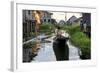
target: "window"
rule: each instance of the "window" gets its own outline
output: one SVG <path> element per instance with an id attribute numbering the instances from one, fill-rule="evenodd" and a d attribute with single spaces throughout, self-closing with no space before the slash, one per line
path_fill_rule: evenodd
<path id="1" fill-rule="evenodd" d="M 30 15 L 30 10 L 28 10 L 28 14 Z"/>
<path id="2" fill-rule="evenodd" d="M 44 22 L 46 22 L 46 19 L 44 19 Z"/>
<path id="3" fill-rule="evenodd" d="M 48 19 L 48 22 L 50 22 L 50 19 Z"/>

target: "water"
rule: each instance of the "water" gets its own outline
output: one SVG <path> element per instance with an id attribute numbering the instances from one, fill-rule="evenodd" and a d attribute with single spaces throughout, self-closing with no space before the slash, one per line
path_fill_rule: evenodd
<path id="1" fill-rule="evenodd" d="M 53 39 L 54 35 L 53 37 L 46 39 L 47 40 L 51 41 L 51 43 L 41 43 L 41 48 L 38 53 L 38 54 L 34 59 L 32 62 L 36 61 L 39 62 L 43 62 L 52 61 L 56 61 L 56 59 L 53 49 L 52 45 L 53 47 Z M 67 43 L 69 47 L 69 60 L 80 60 L 79 53 L 79 48 L 78 48 L 74 46 L 68 41 Z"/>
<path id="2" fill-rule="evenodd" d="M 37 38 L 41 40 L 43 38 L 44 38 L 48 37 L 43 34 L 42 34 L 40 35 L 36 38 L 33 38 L 25 42 L 22 43 L 25 44 L 26 44 L 33 41 L 36 41 Z"/>
<path id="3" fill-rule="evenodd" d="M 38 61 L 40 62 L 44 61 L 42 62 L 47 61 L 56 61 L 56 60 L 52 46 L 52 43 L 42 43 L 42 45 L 41 43 L 42 47 L 38 53 L 38 57 L 37 55 L 34 59 L 34 61 Z"/>
<path id="4" fill-rule="evenodd" d="M 80 56 L 79 56 L 81 53 L 81 51 L 79 50 L 80 49 L 74 46 L 68 41 L 67 43 L 69 47 L 69 60 L 80 60 Z"/>

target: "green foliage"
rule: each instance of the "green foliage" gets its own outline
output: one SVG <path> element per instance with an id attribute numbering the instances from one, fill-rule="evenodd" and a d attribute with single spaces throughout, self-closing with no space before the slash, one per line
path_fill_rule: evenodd
<path id="1" fill-rule="evenodd" d="M 30 32 L 30 36 L 33 37 L 35 37 L 35 32 Z"/>
<path id="2" fill-rule="evenodd" d="M 91 41 L 86 35 L 85 33 L 84 35 L 84 33 L 80 31 L 80 27 L 78 26 L 76 27 L 72 27 L 70 30 L 71 39 L 72 43 L 81 49 L 83 55 L 84 55 L 88 58 L 90 58 L 91 50 L 90 51 L 91 45 Z"/>
<path id="3" fill-rule="evenodd" d="M 23 49 L 29 49 L 34 47 L 36 43 L 37 42 L 31 42 L 27 43 L 23 45 Z"/>
<path id="4" fill-rule="evenodd" d="M 66 32 L 67 32 L 71 35 L 78 31 L 80 31 L 80 26 L 78 25 L 65 25 L 61 28 L 64 30 L 66 30 Z"/>
<path id="5" fill-rule="evenodd" d="M 89 54 L 90 52 L 90 45 L 91 41 L 90 40 L 84 33 L 80 32 L 77 32 L 71 36 L 71 39 L 73 43 L 77 46 L 81 48 L 83 54 Z"/>
<path id="6" fill-rule="evenodd" d="M 49 30 L 54 29 L 54 25 L 52 24 L 43 24 L 40 26 L 41 30 Z"/>
<path id="7" fill-rule="evenodd" d="M 90 38 L 87 37 L 85 33 L 84 35 L 84 33 L 80 31 L 80 26 L 78 25 L 74 25 L 70 26 L 63 26 L 63 29 L 67 31 L 65 32 L 68 32 L 70 34 L 71 38 L 70 39 L 73 45 L 74 45 L 80 48 L 82 52 L 82 55 L 84 55 L 88 58 L 90 58 L 91 52 L 91 48 L 90 50 L 91 46 L 91 42 Z"/>
<path id="8" fill-rule="evenodd" d="M 55 28 L 53 24 L 42 24 L 40 27 L 40 32 L 42 33 L 51 34 L 53 32 L 54 28 Z"/>

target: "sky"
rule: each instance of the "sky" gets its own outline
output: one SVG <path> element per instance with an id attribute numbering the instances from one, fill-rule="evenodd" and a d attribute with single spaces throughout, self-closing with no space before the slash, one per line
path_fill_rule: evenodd
<path id="1" fill-rule="evenodd" d="M 69 12 L 71 13 L 67 12 L 68 13 L 62 12 L 50 12 L 54 14 L 50 17 L 56 19 L 57 22 L 61 21 L 59 20 L 64 20 L 65 22 L 65 16 L 66 14 L 66 18 L 67 20 L 74 15 L 75 16 L 78 18 L 82 16 L 81 13 L 73 13 Z"/>

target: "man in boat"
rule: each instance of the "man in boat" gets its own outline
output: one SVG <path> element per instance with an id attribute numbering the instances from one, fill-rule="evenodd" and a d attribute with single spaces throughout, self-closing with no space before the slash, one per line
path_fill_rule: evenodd
<path id="1" fill-rule="evenodd" d="M 53 48 L 56 58 L 57 61 L 69 60 L 69 48 L 67 44 L 68 38 L 69 40 L 69 36 L 63 29 L 62 31 L 60 27 L 57 27 L 57 31 L 56 36 L 53 43 Z"/>

